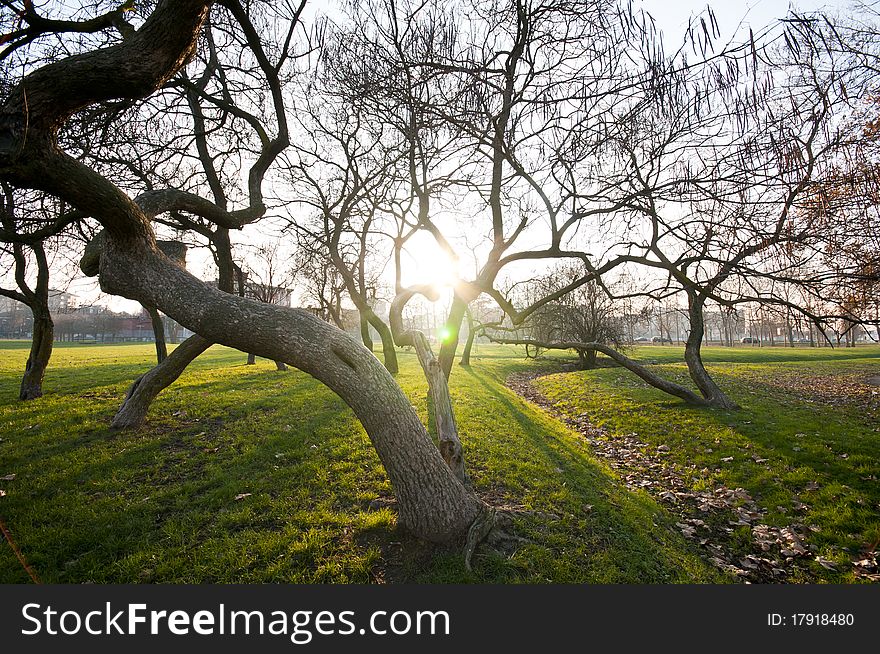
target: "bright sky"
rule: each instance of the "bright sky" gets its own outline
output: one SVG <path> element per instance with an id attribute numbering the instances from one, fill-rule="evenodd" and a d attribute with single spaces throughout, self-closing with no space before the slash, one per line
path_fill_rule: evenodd
<path id="1" fill-rule="evenodd" d="M 680 43 L 690 17 L 700 13 L 710 6 L 715 14 L 717 22 L 722 32 L 722 43 L 733 38 L 739 29 L 741 38 L 746 37 L 750 26 L 756 31 L 786 14 L 790 7 L 803 11 L 824 9 L 833 13 L 845 9 L 854 3 L 850 0 L 801 0 L 791 3 L 786 0 L 748 0 L 744 2 L 725 0 L 633 0 L 633 9 L 643 8 L 651 13 L 664 37 L 669 49 Z M 61 288 L 68 287 L 70 291 L 79 294 L 85 302 L 94 302 L 98 294 L 96 280 L 77 280 L 68 286 L 61 278 L 53 281 L 53 286 Z M 115 310 L 138 311 L 140 305 L 120 298 L 104 298 Z M 204 254 L 191 253 L 190 269 L 197 275 L 201 275 L 204 267 Z M 412 257 L 423 260 L 433 258 L 429 244 L 426 248 L 410 253 Z M 446 269 L 440 272 L 448 276 L 450 265 L 434 267 Z M 313 4 L 319 11 L 324 9 L 319 2 Z M 411 279 L 406 281 L 431 281 Z M 464 277 L 469 275 L 463 270 Z"/>

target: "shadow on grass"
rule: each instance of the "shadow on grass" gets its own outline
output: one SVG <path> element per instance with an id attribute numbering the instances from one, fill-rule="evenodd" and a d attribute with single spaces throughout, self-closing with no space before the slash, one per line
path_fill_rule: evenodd
<path id="1" fill-rule="evenodd" d="M 513 474 L 498 477 L 515 503 L 525 497 L 530 509 L 557 514 L 559 520 L 526 519 L 524 526 L 531 535 L 543 534 L 542 541 L 552 543 L 561 533 L 576 534 L 583 548 L 582 553 L 596 569 L 581 572 L 583 578 L 591 580 L 661 582 L 692 580 L 697 569 L 704 578 L 723 578 L 704 564 L 680 536 L 671 530 L 673 519 L 646 494 L 628 491 L 607 469 L 591 460 L 587 448 L 554 419 L 512 397 L 509 392 L 490 381 L 485 374 L 472 369 L 465 373 L 485 394 L 487 412 L 500 422 L 516 423 L 522 442 L 518 445 L 524 466 L 512 469 Z M 480 452 L 476 454 L 491 471 L 493 448 L 482 442 Z M 540 477 L 529 478 L 529 472 L 543 472 Z"/>

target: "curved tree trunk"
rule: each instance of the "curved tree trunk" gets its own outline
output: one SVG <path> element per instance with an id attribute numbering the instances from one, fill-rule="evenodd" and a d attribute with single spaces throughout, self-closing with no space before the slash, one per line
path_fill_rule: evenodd
<path id="1" fill-rule="evenodd" d="M 398 373 L 399 369 L 396 346 L 392 334 L 391 330 L 388 325 L 371 310 L 367 315 L 367 319 L 369 323 L 378 333 L 382 342 L 383 358 L 386 369 L 393 375 Z"/>
<path id="2" fill-rule="evenodd" d="M 19 399 L 24 400 L 36 399 L 43 395 L 42 386 L 44 375 L 52 353 L 54 334 L 54 325 L 47 306 L 38 308 L 32 307 L 33 321 L 32 343 L 24 374 L 21 382 Z"/>
<path id="3" fill-rule="evenodd" d="M 191 362 L 211 346 L 210 342 L 197 335 L 193 335 L 177 346 L 165 360 L 138 378 L 129 389 L 125 399 L 111 422 L 111 429 L 136 428 L 143 424 L 150 406 L 159 393 L 175 381 Z"/>
<path id="4" fill-rule="evenodd" d="M 154 336 L 157 359 L 157 363 L 161 364 L 168 356 L 165 338 L 165 331 L 164 322 L 158 311 L 154 308 L 144 307 L 150 317 Z"/>
<path id="5" fill-rule="evenodd" d="M 529 339 L 507 339 L 488 336 L 491 341 L 496 343 L 531 346 L 538 348 L 583 351 L 594 350 L 605 354 L 652 386 L 671 395 L 678 397 L 691 404 L 703 406 L 709 405 L 707 401 L 699 395 L 687 388 L 658 376 L 646 367 L 604 344 L 599 343 L 565 342 L 554 343 L 537 341 Z"/>
<path id="6" fill-rule="evenodd" d="M 111 429 L 139 428 L 145 420 L 151 405 L 160 392 L 175 382 L 193 360 L 209 347 L 210 343 L 205 344 L 204 339 L 194 336 L 186 340 L 175 349 L 173 357 L 169 357 L 164 337 L 164 323 L 157 309 L 148 305 L 143 305 L 150 315 L 155 338 L 158 362 L 157 366 L 135 380 L 127 392 L 122 404 L 111 422 Z M 186 260 L 186 248 L 180 242 L 158 242 L 159 249 L 184 268 Z M 224 281 L 228 286 L 232 281 Z"/>
<path id="7" fill-rule="evenodd" d="M 406 396 L 390 374 L 372 354 L 350 336 L 303 310 L 276 306 L 233 296 L 213 289 L 176 266 L 142 242 L 118 243 L 109 239 L 101 263 L 100 286 L 106 292 L 149 303 L 205 338 L 238 349 L 251 350 L 263 357 L 288 362 L 326 384 L 350 406 L 364 426 L 391 480 L 398 502 L 400 524 L 420 538 L 441 542 L 461 537 L 485 511 L 484 504 L 456 478 L 439 453 Z"/>
<path id="8" fill-rule="evenodd" d="M 297 366 L 338 393 L 360 419 L 386 469 L 398 500 L 399 524 L 421 538 L 441 542 L 460 537 L 473 527 L 482 527 L 491 513 L 450 471 L 400 387 L 375 357 L 352 338 L 305 311 L 265 304 L 224 293 L 201 282 L 158 252 L 148 216 L 108 180 L 56 148 L 55 131 L 73 112 L 101 100 L 146 96 L 167 81 L 195 51 L 199 30 L 209 14 L 210 3 L 203 0 L 161 0 L 141 27 L 129 38 L 116 45 L 45 66 L 26 78 L 27 89 L 15 87 L 0 109 L 0 132 L 9 136 L 0 146 L 0 175 L 18 183 L 50 192 L 100 220 L 109 234 L 100 261 L 101 289 L 154 307 L 206 339 Z M 75 75 L 87 68 L 87 75 Z"/>
<path id="9" fill-rule="evenodd" d="M 370 333 L 368 319 L 363 311 L 359 311 L 360 328 L 361 338 L 364 346 L 372 352 L 374 349 L 374 345 Z"/>
<path id="10" fill-rule="evenodd" d="M 688 296 L 688 307 L 690 327 L 690 331 L 685 347 L 685 359 L 690 376 L 705 399 L 707 404 L 714 407 L 725 409 L 737 409 L 738 407 L 717 385 L 705 368 L 701 356 L 701 348 L 704 330 L 703 309 L 705 299 L 698 297 L 692 291 Z"/>

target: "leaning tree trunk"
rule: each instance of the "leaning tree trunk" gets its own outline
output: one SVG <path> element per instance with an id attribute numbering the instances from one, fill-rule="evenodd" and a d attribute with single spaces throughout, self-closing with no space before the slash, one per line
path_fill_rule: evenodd
<path id="1" fill-rule="evenodd" d="M 155 338 L 158 362 L 157 366 L 135 380 L 128 390 L 122 404 L 111 422 L 111 429 L 137 428 L 142 425 L 146 418 L 150 406 L 159 393 L 176 381 L 192 361 L 207 349 L 211 344 L 196 336 L 191 337 L 179 345 L 170 357 L 167 353 L 167 346 L 164 339 L 164 322 L 155 306 L 143 305 L 150 315 Z M 182 243 L 171 241 L 161 241 L 157 243 L 160 250 L 181 266 L 185 268 L 186 248 Z M 87 246 L 83 261 L 87 268 L 94 269 L 99 263 L 104 237 L 101 236 Z M 93 270 L 86 274 L 95 274 Z"/>
<path id="2" fill-rule="evenodd" d="M 378 333 L 382 342 L 383 358 L 386 369 L 393 375 L 398 373 L 399 367 L 396 347 L 391 330 L 387 324 L 373 312 L 371 310 L 367 315 L 368 322 Z"/>
<path id="3" fill-rule="evenodd" d="M 449 467 L 460 481 L 470 487 L 470 480 L 465 469 L 462 445 L 458 435 L 457 426 L 447 381 L 438 360 L 434 355 L 424 334 L 418 331 L 412 333 L 412 339 L 420 363 L 428 383 L 440 452 Z"/>
<path id="4" fill-rule="evenodd" d="M 363 311 L 359 311 L 360 329 L 361 338 L 364 346 L 372 352 L 374 349 L 374 344 L 370 334 L 369 323 L 367 317 Z"/>
<path id="5" fill-rule="evenodd" d="M 125 399 L 111 422 L 111 429 L 136 428 L 143 424 L 151 404 L 161 391 L 178 379 L 190 363 L 211 346 L 212 343 L 197 335 L 193 335 L 175 348 L 162 362 L 138 378 L 129 389 Z"/>
<path id="6" fill-rule="evenodd" d="M 487 335 L 492 342 L 502 344 L 523 345 L 527 348 L 532 347 L 539 349 L 551 349 L 583 351 L 594 350 L 606 355 L 650 385 L 664 392 L 682 399 L 691 404 L 703 406 L 708 404 L 706 400 L 698 394 L 683 386 L 665 379 L 654 373 L 645 366 L 633 360 L 605 344 L 597 343 L 573 342 L 545 342 L 528 339 L 516 339 L 504 338 Z"/>
<path id="7" fill-rule="evenodd" d="M 194 278 L 158 251 L 147 215 L 109 181 L 57 148 L 54 131 L 73 113 L 100 100 L 147 96 L 167 81 L 193 54 L 200 28 L 211 9 L 205 0 L 162 0 L 132 36 L 116 45 L 45 66 L 26 77 L 27 90 L 15 86 L 0 107 L 0 161 L 0 176 L 50 192 L 100 220 L 109 234 L 100 262 L 101 289 L 154 307 L 206 339 L 297 366 L 335 391 L 353 410 L 362 423 L 386 469 L 398 501 L 399 524 L 421 538 L 441 542 L 479 531 L 490 511 L 455 476 L 447 466 L 402 390 L 378 360 L 354 339 L 305 311 L 269 305 L 223 293 Z M 87 68 L 88 75 L 76 76 Z"/>
<path id="8" fill-rule="evenodd" d="M 150 304 L 207 339 L 276 360 L 284 360 L 325 383 L 349 405 L 363 424 L 390 478 L 398 502 L 399 524 L 419 537 L 441 543 L 463 536 L 487 511 L 485 505 L 457 479 L 443 459 L 406 396 L 390 374 L 372 354 L 350 336 L 303 310 L 281 307 L 229 295 L 204 284 L 143 243 L 109 241 L 101 263 L 100 284 L 104 291 Z"/>
<path id="9" fill-rule="evenodd" d="M 705 300 L 692 292 L 688 296 L 688 307 L 690 327 L 690 331 L 685 347 L 685 359 L 690 376 L 708 404 L 713 407 L 725 409 L 737 409 L 738 405 L 729 398 L 717 385 L 705 368 L 701 356 L 701 349 L 704 328 L 703 307 Z"/>
<path id="10" fill-rule="evenodd" d="M 168 355 L 165 337 L 165 329 L 164 322 L 158 311 L 154 308 L 144 307 L 150 317 L 153 331 L 157 358 L 157 363 L 160 364 L 166 359 Z"/>
<path id="11" fill-rule="evenodd" d="M 19 398 L 24 401 L 38 398 L 43 395 L 42 385 L 46 369 L 52 353 L 54 334 L 54 325 L 47 307 L 39 308 L 32 308 L 33 320 L 32 343 L 24 374 L 21 381 Z"/>

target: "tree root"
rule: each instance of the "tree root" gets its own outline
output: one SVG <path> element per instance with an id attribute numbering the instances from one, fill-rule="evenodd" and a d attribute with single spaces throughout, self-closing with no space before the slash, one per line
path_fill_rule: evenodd
<path id="1" fill-rule="evenodd" d="M 467 541 L 465 551 L 465 568 L 472 573 L 471 559 L 478 545 L 485 540 L 490 545 L 495 546 L 511 542 L 519 544 L 529 544 L 534 542 L 512 533 L 513 519 L 518 516 L 525 516 L 538 517 L 546 519 L 558 519 L 557 515 L 533 511 L 504 508 L 496 508 L 487 505 L 481 513 L 474 521 L 468 531 Z"/>
<path id="2" fill-rule="evenodd" d="M 483 510 L 472 523 L 468 531 L 467 540 L 465 550 L 465 567 L 470 572 L 472 571 L 471 560 L 473 554 L 478 544 L 483 541 L 487 537 L 494 527 L 496 522 L 496 509 L 485 504 Z"/>

